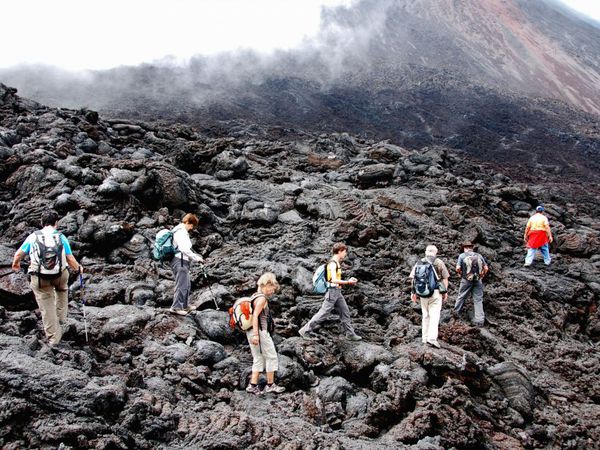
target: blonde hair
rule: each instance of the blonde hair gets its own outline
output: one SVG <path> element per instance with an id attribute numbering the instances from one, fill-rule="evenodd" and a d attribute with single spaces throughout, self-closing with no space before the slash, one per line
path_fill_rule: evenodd
<path id="1" fill-rule="evenodd" d="M 275 274 L 271 272 L 266 272 L 258 279 L 257 284 L 258 288 L 261 289 L 262 287 L 269 286 L 269 285 L 274 287 L 275 288 L 275 292 L 279 290 L 280 287 L 278 282 L 277 281 Z"/>

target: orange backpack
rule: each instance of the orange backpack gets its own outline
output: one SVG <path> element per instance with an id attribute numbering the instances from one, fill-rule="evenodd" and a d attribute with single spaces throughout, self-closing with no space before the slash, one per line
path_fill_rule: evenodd
<path id="1" fill-rule="evenodd" d="M 256 298 L 263 295 L 258 293 L 250 297 L 243 297 L 237 300 L 231 308 L 229 308 L 229 314 L 230 318 L 229 323 L 232 328 L 237 328 L 242 331 L 248 331 L 252 326 L 253 303 Z"/>

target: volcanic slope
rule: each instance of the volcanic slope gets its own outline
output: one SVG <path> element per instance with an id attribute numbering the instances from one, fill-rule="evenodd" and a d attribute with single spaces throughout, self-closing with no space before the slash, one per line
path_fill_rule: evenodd
<path id="1" fill-rule="evenodd" d="M 221 128 L 223 120 L 281 127 L 295 139 L 299 130 L 328 133 L 346 131 L 366 139 L 389 140 L 411 149 L 439 144 L 489 162 L 515 165 L 522 172 L 542 172 L 577 178 L 596 176 L 600 163 L 598 118 L 600 103 L 600 28 L 553 1 L 497 0 L 474 1 L 430 0 L 359 0 L 346 7 L 323 9 L 321 32 L 300 48 L 264 56 L 250 51 L 224 54 L 212 57 L 196 56 L 185 66 L 157 63 L 88 73 L 84 76 L 34 66 L 0 70 L 0 80 L 18 87 L 25 95 L 53 106 L 90 107 L 112 116 L 141 120 L 161 119 L 186 123 L 206 131 Z M 225 123 L 224 136 L 231 127 Z"/>
<path id="2" fill-rule="evenodd" d="M 539 176 L 537 184 L 524 184 L 495 167 L 450 153 L 446 147 L 407 148 L 341 133 L 302 136 L 290 142 L 268 137 L 269 129 L 254 125 L 221 138 L 209 137 L 186 125 L 166 125 L 103 117 L 90 110 L 52 109 L 17 96 L 15 90 L 0 84 L 0 445 L 4 448 L 231 448 L 462 449 L 591 448 L 600 440 L 599 339 L 600 245 L 598 186 L 564 182 L 558 185 Z M 64 348 L 48 351 L 31 291 L 22 274 L 11 274 L 10 263 L 17 246 L 38 226 L 40 214 L 52 206 L 63 216 L 59 223 L 85 268 L 85 293 L 74 278 Z M 453 319 L 450 314 L 459 279 L 450 277 L 450 301 L 443 308 L 440 330 L 441 350 L 421 345 L 420 309 L 410 303 L 407 275 L 428 244 L 433 243 L 451 270 L 463 240 L 473 240 L 492 265 L 485 292 L 486 326 L 472 327 L 468 317 Z M 247 341 L 228 327 L 226 309 L 239 297 L 253 292 L 257 278 L 267 269 L 275 272 L 283 288 L 272 302 L 279 359 L 278 383 L 287 389 L 284 394 L 255 396 L 244 392 L 251 364 Z M 191 236 L 207 261 L 208 279 L 196 265 L 192 269 L 192 301 L 199 310 L 183 318 L 168 313 L 173 291 L 172 273 L 150 259 L 151 240 L 159 229 L 176 224 L 184 212 L 199 213 L 203 223 Z M 350 249 L 343 275 L 358 277 L 359 284 L 345 291 L 357 332 L 366 339 L 351 343 L 342 338 L 335 315 L 320 331 L 318 342 L 303 341 L 296 332 L 318 309 L 322 299 L 311 293 L 311 275 L 337 240 L 346 242 Z M 524 268 L 523 229 L 532 209 L 544 202 L 556 239 L 548 269 L 538 259 L 532 268 Z M 80 300 L 86 301 L 88 343 Z M 267 137 L 248 138 L 253 131 Z M 213 294 L 220 307 L 214 311 Z"/>

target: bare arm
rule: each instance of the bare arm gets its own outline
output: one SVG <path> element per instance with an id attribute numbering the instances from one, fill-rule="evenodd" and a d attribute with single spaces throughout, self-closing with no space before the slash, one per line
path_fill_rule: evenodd
<path id="1" fill-rule="evenodd" d="M 531 226 L 531 219 L 529 219 L 527 224 L 526 227 L 524 234 L 524 240 L 527 241 L 529 233 Z"/>
<path id="2" fill-rule="evenodd" d="M 265 297 L 261 297 L 255 301 L 254 310 L 253 308 L 252 327 L 253 332 L 252 339 L 252 344 L 257 345 L 259 341 L 259 317 L 265 306 L 267 302 Z"/>
<path id="3" fill-rule="evenodd" d="M 552 233 L 548 222 L 546 219 L 545 228 L 550 244 L 551 243 L 553 242 L 553 238 Z"/>
<path id="4" fill-rule="evenodd" d="M 411 278 L 411 299 L 413 303 L 416 303 L 418 299 L 418 297 L 415 291 L 414 290 L 414 278 Z"/>
<path id="5" fill-rule="evenodd" d="M 66 255 L 66 259 L 67 263 L 74 271 L 79 272 L 83 272 L 83 267 L 77 261 L 73 255 Z"/>
<path id="6" fill-rule="evenodd" d="M 487 274 L 489 270 L 489 266 L 486 264 L 484 264 L 481 275 L 481 278 L 484 278 Z"/>
<path id="7" fill-rule="evenodd" d="M 442 281 L 442 282 L 445 287 L 445 291 L 442 295 L 442 301 L 446 301 L 448 297 L 448 287 L 449 283 L 448 278 L 444 278 Z"/>
<path id="8" fill-rule="evenodd" d="M 12 269 L 17 272 L 20 270 L 20 263 L 21 259 L 25 256 L 25 252 L 19 249 L 15 254 L 13 260 L 12 265 Z"/>

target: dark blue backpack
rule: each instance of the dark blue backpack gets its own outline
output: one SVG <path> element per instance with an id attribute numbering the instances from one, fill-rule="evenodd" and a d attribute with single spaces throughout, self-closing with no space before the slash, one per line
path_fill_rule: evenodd
<path id="1" fill-rule="evenodd" d="M 416 294 L 421 297 L 430 297 L 434 294 L 434 290 L 438 288 L 437 274 L 436 273 L 433 264 L 426 260 L 422 260 L 415 266 L 414 283 L 413 287 Z"/>

